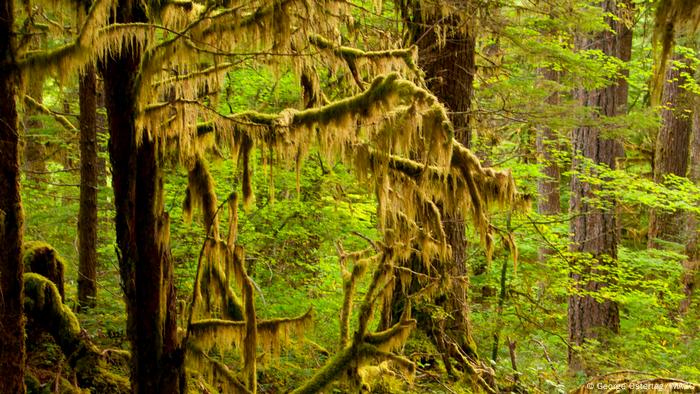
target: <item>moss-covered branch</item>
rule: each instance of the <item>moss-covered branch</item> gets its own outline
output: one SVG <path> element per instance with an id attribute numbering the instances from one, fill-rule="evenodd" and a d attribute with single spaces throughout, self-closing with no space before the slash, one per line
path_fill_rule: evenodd
<path id="1" fill-rule="evenodd" d="M 218 344 L 227 349 L 232 345 L 242 349 L 246 332 L 246 324 L 244 320 L 238 321 L 218 319 L 203 319 L 191 322 L 189 338 L 206 350 Z M 285 342 L 292 334 L 300 335 L 302 331 L 312 323 L 312 312 L 310 308 L 305 314 L 290 318 L 280 318 L 256 321 L 256 327 L 260 346 L 271 354 L 277 353 L 281 342 Z"/>
<path id="2" fill-rule="evenodd" d="M 81 66 L 90 61 L 96 54 L 103 54 L 108 51 L 105 46 L 95 45 L 103 41 L 96 38 L 102 33 L 102 27 L 108 25 L 108 15 L 113 6 L 113 0 L 97 0 L 91 6 L 78 35 L 74 41 L 51 50 L 30 52 L 18 61 L 18 66 L 24 71 L 29 71 L 33 74 L 41 74 L 53 70 L 57 70 L 62 73 Z"/>
<path id="3" fill-rule="evenodd" d="M 25 103 L 34 109 L 44 113 L 52 117 L 65 129 L 70 132 L 77 134 L 78 130 L 66 117 L 62 115 L 57 113 L 36 100 L 28 95 L 25 95 L 24 98 Z"/>
<path id="4" fill-rule="evenodd" d="M 338 45 L 325 38 L 320 35 L 314 34 L 309 37 L 309 42 L 319 48 L 331 51 L 335 55 L 344 59 L 350 67 L 354 66 L 356 60 L 361 59 L 365 59 L 373 61 L 381 61 L 391 59 L 399 59 L 405 63 L 406 67 L 419 77 L 421 76 L 421 72 L 416 63 L 416 59 L 418 55 L 416 46 L 412 46 L 408 48 L 398 49 L 394 49 L 379 51 L 364 51 L 356 48 Z"/>

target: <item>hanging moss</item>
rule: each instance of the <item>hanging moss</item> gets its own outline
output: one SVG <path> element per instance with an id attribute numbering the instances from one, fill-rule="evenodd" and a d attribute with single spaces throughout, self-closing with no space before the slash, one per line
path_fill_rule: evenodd
<path id="1" fill-rule="evenodd" d="M 25 272 L 32 272 L 44 276 L 54 283 L 62 299 L 65 299 L 64 286 L 64 281 L 65 261 L 52 246 L 46 243 L 38 241 L 31 241 L 23 243 L 23 263 L 25 268 Z"/>
<path id="2" fill-rule="evenodd" d="M 233 346 L 242 350 L 246 328 L 246 321 L 236 321 L 217 319 L 203 319 L 193 322 L 190 327 L 191 340 L 203 350 L 208 351 L 216 346 L 221 349 L 229 349 Z M 257 326 L 258 344 L 264 352 L 271 355 L 278 354 L 282 343 L 286 343 L 290 337 L 301 337 L 303 333 L 312 323 L 312 314 L 310 309 L 303 315 L 291 318 L 281 318 L 266 320 L 257 320 Z"/>
<path id="3" fill-rule="evenodd" d="M 218 203 L 214 187 L 214 182 L 207 167 L 206 163 L 201 156 L 196 156 L 192 167 L 188 172 L 188 183 L 183 211 L 186 217 L 191 217 L 191 213 L 193 209 L 201 209 L 203 217 L 204 227 L 208 235 L 216 239 L 219 235 L 219 229 L 218 222 L 215 217 Z"/>
<path id="4" fill-rule="evenodd" d="M 29 319 L 29 325 L 43 329 L 50 333 L 65 355 L 75 372 L 79 386 L 101 393 L 130 393 L 128 379 L 109 372 L 102 354 L 97 348 L 82 332 L 77 319 L 70 309 L 63 303 L 56 287 L 51 281 L 41 275 L 34 273 L 26 273 L 24 277 L 24 310 Z"/>
<path id="5" fill-rule="evenodd" d="M 693 33 L 700 27 L 700 2 L 693 0 L 658 0 L 656 7 L 656 11 L 654 33 L 654 37 L 653 41 L 655 46 L 661 45 L 661 49 L 655 48 L 656 55 L 654 79 L 654 96 L 656 102 L 660 99 L 666 71 L 666 62 L 668 59 L 675 40 L 675 35 L 684 28 Z"/>

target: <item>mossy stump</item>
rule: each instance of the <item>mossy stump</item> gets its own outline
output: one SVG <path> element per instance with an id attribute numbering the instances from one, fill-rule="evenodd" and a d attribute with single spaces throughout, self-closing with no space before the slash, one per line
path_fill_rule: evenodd
<path id="1" fill-rule="evenodd" d="M 90 340 L 81 329 L 78 320 L 71 310 L 61 301 L 56 285 L 46 278 L 35 273 L 25 273 L 24 278 L 25 295 L 24 300 L 24 309 L 28 319 L 28 325 L 37 330 L 43 330 L 49 333 L 60 347 L 74 372 L 80 387 L 87 388 L 96 393 L 130 393 L 128 379 L 110 372 L 103 354 Z"/>
<path id="2" fill-rule="evenodd" d="M 45 277 L 55 284 L 62 300 L 65 300 L 64 285 L 64 273 L 65 261 L 52 246 L 46 243 L 38 241 L 24 242 L 23 249 L 23 263 L 25 268 L 25 272 L 29 272 L 36 273 Z"/>

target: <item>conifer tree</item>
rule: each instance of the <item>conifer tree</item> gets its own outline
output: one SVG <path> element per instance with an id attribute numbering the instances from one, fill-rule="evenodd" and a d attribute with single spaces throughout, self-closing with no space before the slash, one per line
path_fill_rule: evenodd
<path id="1" fill-rule="evenodd" d="M 3 246 L 0 250 L 0 320 L 2 324 L 0 332 L 0 389 L 4 392 L 25 393 L 24 381 L 25 357 L 23 303 L 23 266 L 21 260 L 21 254 L 23 230 L 23 216 L 20 193 L 20 136 L 16 98 L 20 75 L 17 63 L 16 43 L 13 32 L 15 17 L 14 1 L 4 0 L 0 3 L 0 191 L 0 242 Z"/>
<path id="2" fill-rule="evenodd" d="M 599 292 L 609 284 L 610 278 L 604 274 L 616 265 L 618 240 L 615 202 L 609 200 L 602 204 L 595 205 L 586 198 L 599 187 L 582 180 L 580 175 L 574 174 L 571 181 L 570 213 L 575 214 L 570 225 L 572 251 L 581 253 L 572 268 L 571 275 L 575 288 L 574 293 L 569 298 L 568 319 L 570 347 L 569 352 L 569 366 L 573 371 L 587 368 L 574 346 L 584 345 L 587 339 L 600 337 L 601 332 L 618 333 L 620 322 L 618 306 L 615 301 L 608 299 L 600 300 L 587 292 Z M 606 18 L 611 29 L 579 41 L 578 48 L 601 50 L 605 55 L 629 62 L 632 33 L 625 21 L 629 20 L 630 2 L 611 0 L 602 2 L 603 11 L 612 15 Z M 620 142 L 604 134 L 598 126 L 578 126 L 572 134 L 573 161 L 572 166 L 575 171 L 585 172 L 586 163 L 616 168 L 616 159 L 623 154 Z M 577 92 L 580 104 L 593 110 L 593 117 L 611 117 L 626 113 L 627 97 L 627 83 L 621 76 L 615 76 L 608 87 Z"/>

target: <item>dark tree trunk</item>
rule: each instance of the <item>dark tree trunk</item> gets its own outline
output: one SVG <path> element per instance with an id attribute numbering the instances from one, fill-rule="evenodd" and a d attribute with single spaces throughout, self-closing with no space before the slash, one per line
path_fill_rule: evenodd
<path id="1" fill-rule="evenodd" d="M 583 345 L 587 339 L 597 338 L 604 332 L 619 333 L 619 306 L 612 300 L 597 301 L 593 296 L 577 294 L 581 292 L 599 292 L 610 283 L 605 274 L 616 265 L 618 236 L 615 201 L 608 201 L 609 205 L 605 210 L 595 206 L 586 200 L 596 194 L 598 186 L 587 183 L 574 174 L 571 181 L 570 213 L 574 216 L 570 225 L 572 236 L 571 251 L 591 254 L 592 258 L 581 258 L 574 262 L 571 273 L 576 292 L 569 297 L 568 320 L 570 345 Z M 600 129 L 589 126 L 575 128 L 572 134 L 572 146 L 574 154 L 573 167 L 575 171 L 584 171 L 584 159 L 616 169 L 616 159 L 623 154 L 621 145 L 618 141 L 603 137 Z M 602 116 L 611 117 L 626 112 L 627 98 L 627 83 L 620 77 L 615 83 L 605 88 L 579 92 L 578 95 L 582 105 L 593 109 Z M 580 48 L 597 49 L 610 56 L 614 56 L 624 61 L 629 61 L 632 33 L 625 25 L 623 20 L 608 18 L 612 31 L 606 31 L 579 43 Z M 605 12 L 623 18 L 622 12 L 629 7 L 619 7 L 615 0 L 607 0 L 601 3 Z M 573 370 L 586 369 L 581 356 L 569 347 L 569 367 Z M 592 275 L 599 276 L 597 280 L 590 279 Z"/>
<path id="2" fill-rule="evenodd" d="M 25 357 L 23 304 L 23 266 L 21 260 L 23 221 L 20 190 L 20 169 L 18 115 L 16 105 L 16 98 L 19 75 L 16 65 L 13 43 L 14 4 L 12 0 L 1 0 L 0 5 L 0 246 L 0 393 L 25 393 L 24 383 Z"/>
<path id="3" fill-rule="evenodd" d="M 97 170 L 98 150 L 96 127 L 97 98 L 96 93 L 96 74 L 93 66 L 88 66 L 80 77 L 79 93 L 80 107 L 80 205 L 78 223 L 79 249 L 78 298 L 80 308 L 89 308 L 94 307 L 97 293 L 96 282 L 97 248 L 97 218 L 98 210 L 97 203 L 98 175 Z"/>
<path id="4" fill-rule="evenodd" d="M 667 72 L 662 94 L 662 124 L 657 137 L 654 159 L 654 182 L 663 183 L 666 176 L 670 174 L 682 177 L 687 176 L 690 141 L 692 129 L 692 93 L 681 87 L 688 83 L 686 76 L 694 74 L 687 61 L 678 56 L 673 56 L 674 64 L 682 64 L 682 67 L 669 66 Z M 659 241 L 667 241 L 685 244 L 685 228 L 684 223 L 687 215 L 682 212 L 665 212 L 651 209 L 649 220 L 648 247 L 655 248 L 660 246 Z"/>
<path id="5" fill-rule="evenodd" d="M 425 71 L 427 86 L 449 110 L 449 115 L 455 130 L 455 139 L 468 148 L 471 144 L 471 133 L 470 116 L 475 68 L 475 36 L 468 21 L 473 12 L 470 0 L 463 3 L 464 8 L 446 18 L 435 17 L 426 19 L 421 9 L 421 2 L 408 0 L 400 5 L 403 18 L 409 34 L 408 43 L 418 45 L 420 66 Z M 453 340 L 462 353 L 474 361 L 478 358 L 469 319 L 468 280 L 454 280 L 446 294 L 439 294 L 434 301 L 447 312 L 448 317 L 442 322 L 426 322 L 425 325 L 441 327 L 432 334 L 446 362 L 446 367 L 450 373 L 448 354 L 452 352 L 445 340 Z M 465 220 L 459 213 L 441 210 L 447 239 L 452 251 L 452 259 L 440 265 L 447 276 L 454 278 L 468 278 L 467 246 Z M 438 24 L 446 33 L 444 43 L 436 33 Z"/>
<path id="6" fill-rule="evenodd" d="M 429 30 L 422 29 L 422 37 L 416 37 L 421 65 L 425 71 L 429 89 L 448 107 L 455 132 L 455 139 L 465 146 L 470 147 L 472 138 L 470 115 L 475 67 L 475 37 L 466 22 L 456 18 L 446 23 L 437 20 L 424 22 Z M 469 317 L 468 280 L 454 280 L 448 294 L 437 299 L 438 305 L 444 308 L 449 316 L 444 323 L 444 330 L 457 344 L 464 353 L 472 359 L 478 359 L 476 345 L 472 338 L 472 332 Z M 469 278 L 467 255 L 466 227 L 464 218 L 459 213 L 442 211 L 443 224 L 449 245 L 452 251 L 452 259 L 446 266 L 446 270 L 452 278 Z M 439 23 L 443 23 L 448 32 L 444 46 L 440 47 L 433 27 Z"/>
<path id="7" fill-rule="evenodd" d="M 173 282 L 173 271 L 169 248 L 169 219 L 163 209 L 162 194 L 163 180 L 155 142 L 145 137 L 137 143 L 135 123 L 136 113 L 136 76 L 141 58 L 141 54 L 137 45 L 125 45 L 121 53 L 105 61 L 103 72 L 110 137 L 109 147 L 116 212 L 116 233 L 121 280 L 127 307 L 127 331 L 132 351 L 131 376 L 132 392 L 137 393 L 178 393 L 184 391 L 184 354 L 179 346 L 176 336 L 175 292 Z M 127 0 L 120 2 L 117 15 L 120 22 L 143 22 L 147 19 L 137 4 Z"/>

